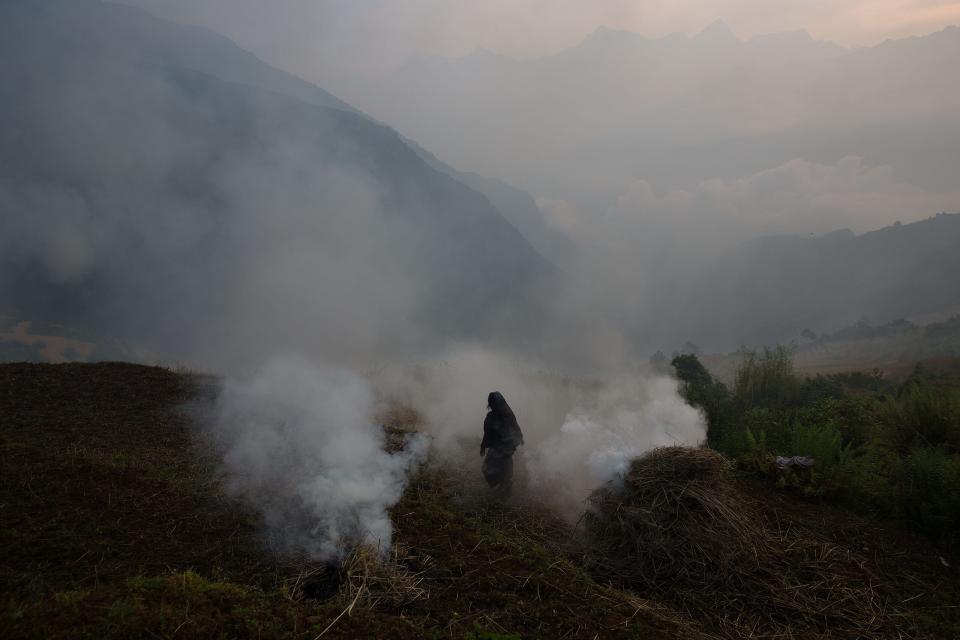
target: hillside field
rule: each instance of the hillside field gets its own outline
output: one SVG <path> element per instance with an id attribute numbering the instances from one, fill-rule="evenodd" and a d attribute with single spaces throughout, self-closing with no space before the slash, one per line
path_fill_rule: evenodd
<path id="1" fill-rule="evenodd" d="M 505 505 L 485 498 L 472 479 L 430 463 L 418 472 L 392 513 L 395 529 L 394 547 L 384 563 L 360 549 L 336 567 L 273 554 L 264 543 L 257 516 L 223 495 L 216 458 L 192 424 L 190 408 L 210 401 L 218 387 L 215 379 L 158 368 L 108 362 L 103 364 L 0 364 L 0 636 L 6 638 L 666 638 L 773 637 L 770 625 L 753 627 L 682 603 L 666 583 L 631 592 L 620 576 L 603 572 L 597 549 L 581 527 L 573 527 L 536 504 L 519 498 Z M 879 523 L 736 476 L 735 490 L 758 508 L 762 525 L 825 553 L 820 565 L 843 567 L 843 580 L 871 592 L 874 637 L 953 638 L 960 627 L 960 558 L 897 525 Z M 803 637 L 863 637 L 841 616 L 833 629 L 808 628 Z M 416 411 L 396 411 L 384 426 L 392 435 L 418 427 Z"/>

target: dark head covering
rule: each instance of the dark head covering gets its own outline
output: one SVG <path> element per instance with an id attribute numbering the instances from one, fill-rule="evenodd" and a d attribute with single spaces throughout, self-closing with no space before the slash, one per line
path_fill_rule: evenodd
<path id="1" fill-rule="evenodd" d="M 503 414 L 508 413 L 513 416 L 513 413 L 507 402 L 501 392 L 495 391 L 488 394 L 488 399 L 487 403 L 489 408 L 499 414 Z"/>
<path id="2" fill-rule="evenodd" d="M 490 410 L 489 418 L 494 420 L 485 420 L 485 433 L 489 427 L 497 433 L 490 434 L 489 445 L 494 446 L 498 445 L 508 447 L 512 450 L 523 443 L 523 436 L 515 415 L 502 394 L 498 390 L 488 394 L 488 406 Z"/>

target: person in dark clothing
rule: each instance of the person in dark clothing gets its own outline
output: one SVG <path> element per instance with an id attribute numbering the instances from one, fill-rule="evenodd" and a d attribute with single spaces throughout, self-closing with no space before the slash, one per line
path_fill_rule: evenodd
<path id="1" fill-rule="evenodd" d="M 484 435 L 481 444 L 481 456 L 485 456 L 482 468 L 484 478 L 491 487 L 501 489 L 508 494 L 511 488 L 513 473 L 513 455 L 517 447 L 523 444 L 523 435 L 514 413 L 501 393 L 495 391 L 488 394 L 488 412 L 484 421 Z"/>

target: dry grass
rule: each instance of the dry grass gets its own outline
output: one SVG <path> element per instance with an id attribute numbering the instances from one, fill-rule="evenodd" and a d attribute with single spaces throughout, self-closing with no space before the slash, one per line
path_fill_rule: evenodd
<path id="1" fill-rule="evenodd" d="M 416 409 L 410 405 L 398 400 L 383 400 L 384 407 L 375 415 L 375 420 L 379 423 L 393 430 L 406 432 L 415 431 L 424 425 L 424 416 Z"/>
<path id="2" fill-rule="evenodd" d="M 429 595 L 428 591 L 424 586 L 423 571 L 415 573 L 408 568 L 412 563 L 428 568 L 432 561 L 427 557 L 413 555 L 408 549 L 396 544 L 386 556 L 376 548 L 362 545 L 354 548 L 339 565 L 331 564 L 305 571 L 293 583 L 289 591 L 293 599 L 310 598 L 310 586 L 338 587 L 337 600 L 346 605 L 339 614 L 331 620 L 313 640 L 318 640 L 328 634 L 345 617 L 350 618 L 355 612 L 380 610 L 396 612 Z"/>
<path id="3" fill-rule="evenodd" d="M 729 463 L 710 449 L 660 448 L 633 462 L 623 482 L 609 485 L 593 493 L 584 523 L 600 549 L 594 569 L 648 597 L 654 597 L 707 621 L 720 633 L 729 637 L 920 637 L 906 619 L 901 618 L 885 594 L 885 585 L 843 548 L 767 521 L 759 508 L 730 476 Z"/>
<path id="4" fill-rule="evenodd" d="M 343 598 L 367 609 L 380 608 L 394 610 L 407 606 L 420 599 L 430 596 L 423 577 L 432 565 L 432 559 L 427 556 L 414 554 L 409 548 L 398 544 L 393 547 L 388 555 L 382 556 L 377 549 L 366 546 L 357 546 L 344 560 L 341 567 L 343 582 L 341 593 Z M 417 567 L 416 572 L 410 567 Z"/>
<path id="5" fill-rule="evenodd" d="M 464 462 L 449 470 L 427 465 L 413 476 L 392 515 L 397 546 L 385 559 L 363 549 L 332 565 L 273 553 L 265 546 L 260 519 L 222 494 L 216 473 L 217 456 L 197 440 L 182 406 L 206 401 L 214 392 L 212 381 L 160 369 L 113 363 L 96 365 L 0 365 L 0 438 L 0 627 L 3 638 L 274 638 L 474 638 L 489 632 L 509 637 L 564 639 L 766 637 L 857 636 L 919 636 L 907 621 L 918 620 L 937 638 L 959 638 L 957 559 L 950 555 L 942 562 L 929 544 L 906 532 L 897 537 L 826 508 L 740 484 L 730 478 L 724 460 L 702 450 L 655 457 L 640 465 L 633 492 L 606 496 L 620 519 L 634 521 L 626 528 L 611 522 L 600 554 L 536 497 L 519 493 L 508 503 L 480 499 L 483 483 L 472 442 Z M 400 447 L 416 415 L 407 408 L 385 419 L 388 446 Z M 618 532 L 631 531 L 620 560 L 613 550 Z M 660 544 L 654 557 L 642 557 L 650 538 Z M 644 582 L 636 567 L 661 567 Z"/>

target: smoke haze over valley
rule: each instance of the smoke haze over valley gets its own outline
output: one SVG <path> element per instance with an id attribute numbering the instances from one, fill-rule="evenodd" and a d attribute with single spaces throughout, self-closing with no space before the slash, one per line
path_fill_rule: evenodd
<path id="1" fill-rule="evenodd" d="M 960 51 L 958 28 L 862 48 L 820 42 L 802 32 L 740 38 L 720 21 L 695 34 L 652 38 L 602 27 L 561 53 L 519 59 L 484 51 L 460 57 L 412 57 L 388 74 L 356 72 L 347 91 L 355 105 L 273 67 L 212 32 L 158 20 L 139 10 L 94 2 L 9 3 L 5 7 L 5 117 L 11 124 L 4 148 L 5 276 L 0 283 L 16 320 L 53 321 L 178 357 L 221 364 L 257 355 L 258 345 L 313 349 L 334 360 L 363 362 L 431 354 L 457 342 L 482 341 L 567 367 L 638 357 L 688 341 L 720 349 L 794 339 L 802 328 L 830 332 L 862 316 L 881 322 L 956 304 L 950 261 L 924 266 L 929 292 L 903 304 L 893 288 L 861 296 L 854 280 L 834 293 L 814 291 L 809 313 L 759 317 L 733 297 L 710 294 L 742 285 L 765 293 L 770 310 L 783 309 L 802 281 L 823 278 L 798 270 L 778 276 L 757 260 L 756 243 L 769 236 L 819 236 L 847 228 L 858 234 L 959 209 L 960 94 L 949 78 Z M 198 3 L 193 11 L 173 3 L 152 10 L 234 31 L 243 13 L 228 19 L 211 4 Z M 876 265 L 854 251 L 829 269 L 870 271 Z M 946 259 L 956 225 L 939 224 Z M 751 263 L 749 285 L 736 284 L 745 260 Z M 905 235 L 903 251 L 929 255 Z M 278 20 L 300 15 L 294 7 L 274 12 Z M 48 223 L 23 213 L 43 209 Z M 348 25 L 351 13 L 329 6 Z M 297 313 L 274 313 L 295 301 Z"/>
<path id="2" fill-rule="evenodd" d="M 273 542 L 323 560 L 340 557 L 352 541 L 390 548 L 391 514 L 418 463 L 459 461 L 480 429 L 485 394 L 500 388 L 510 399 L 527 434 L 523 457 L 531 491 L 574 521 L 593 489 L 626 473 L 632 459 L 657 446 L 702 444 L 706 437 L 706 413 L 685 401 L 679 381 L 647 366 L 650 354 L 775 345 L 855 324 L 942 314 L 960 305 L 960 187 L 960 30 L 957 3 L 897 3 L 888 13 L 915 20 L 861 25 L 865 2 L 750 18 L 740 3 L 687 3 L 684 21 L 660 2 L 657 11 L 630 10 L 630 3 L 512 3 L 364 2 L 101 2 L 97 0 L 0 1 L 0 347 L 15 344 L 13 353 L 97 360 L 114 354 L 95 343 L 128 345 L 119 353 L 224 375 L 214 407 L 198 414 L 220 452 L 228 490 L 260 512 Z M 423 431 L 389 452 L 375 413 L 390 401 L 417 408 Z M 78 332 L 55 350 L 27 330 L 30 323 Z M 545 22 L 526 46 L 515 32 L 541 13 Z M 726 9 L 735 28 L 711 19 Z M 474 47 L 498 39 L 505 52 Z"/>

